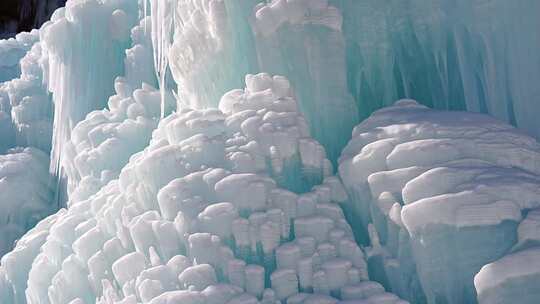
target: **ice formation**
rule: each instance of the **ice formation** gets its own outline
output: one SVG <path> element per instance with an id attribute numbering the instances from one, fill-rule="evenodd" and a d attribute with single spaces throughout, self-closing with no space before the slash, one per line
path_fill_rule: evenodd
<path id="1" fill-rule="evenodd" d="M 5 146 L 18 146 L 22 147 L 31 146 L 42 150 L 47 153 L 50 151 L 53 125 L 52 122 L 53 103 L 44 83 L 44 74 L 43 69 L 40 63 L 42 59 L 42 52 L 41 43 L 37 42 L 32 47 L 20 61 L 21 71 L 20 77 L 5 82 L 0 85 L 0 98 L 7 120 L 4 128 L 4 132 L 11 131 L 9 135 L 4 136 L 11 137 L 13 141 L 3 141 Z"/>
<path id="2" fill-rule="evenodd" d="M 0 41 L 0 186 L 2 194 L 0 232 L 0 268 L 0 303 L 105 304 L 255 304 L 502 303 L 539 303 L 540 270 L 540 143 L 522 132 L 539 138 L 536 78 L 539 74 L 537 26 L 539 4 L 532 0 L 515 3 L 499 0 L 448 1 L 304 0 L 70 0 L 38 30 Z"/>
<path id="3" fill-rule="evenodd" d="M 47 53 L 47 69 L 46 82 L 55 102 L 54 125 L 52 148 L 52 168 L 58 171 L 62 160 L 61 154 L 65 142 L 69 140 L 71 131 L 75 125 L 85 117 L 88 112 L 103 108 L 106 104 L 107 98 L 113 91 L 114 78 L 123 74 L 125 51 L 130 45 L 130 30 L 136 23 L 138 15 L 138 5 L 137 1 L 123 0 L 121 1 L 68 1 L 65 8 L 61 8 L 55 11 L 50 21 L 42 26 L 42 47 Z"/>
<path id="4" fill-rule="evenodd" d="M 533 280 L 526 282 L 519 288 L 498 289 L 495 297 L 492 290 L 494 286 L 518 284 L 513 282 L 538 273 L 538 268 L 521 265 L 516 256 L 535 256 L 528 248 L 536 246 L 536 216 L 540 200 L 540 144 L 512 127 L 497 120 L 480 114 L 460 112 L 442 112 L 429 109 L 411 100 L 401 100 L 393 106 L 377 111 L 354 129 L 352 139 L 344 150 L 340 159 L 339 174 L 352 200 L 347 209 L 354 218 L 362 219 L 357 231 L 368 231 L 372 249 L 367 251 L 373 266 L 384 270 L 377 275 L 387 288 L 414 302 L 423 300 L 415 297 L 424 294 L 428 303 L 467 303 L 474 299 L 478 290 L 481 303 L 506 303 L 512 294 L 521 290 L 535 298 L 534 294 L 525 291 L 532 288 Z M 500 274 L 501 265 L 508 265 L 515 262 L 508 274 Z"/>
<path id="5" fill-rule="evenodd" d="M 48 170 L 48 158 L 46 154 L 34 148 L 8 150 L 6 154 L 0 156 L 0 193 L 2 193 L 2 211 L 0 215 L 0 255 L 3 255 L 13 248 L 13 243 L 37 223 L 55 210 L 56 206 L 51 205 L 54 194 Z M 20 244 L 25 241 L 19 241 Z"/>
<path id="6" fill-rule="evenodd" d="M 20 73 L 20 69 L 19 62 L 39 38 L 38 30 L 35 30 L 29 33 L 25 32 L 19 34 L 13 38 L 4 40 L 0 40 L 0 83 L 17 77 Z"/>
<path id="7" fill-rule="evenodd" d="M 297 303 L 336 303 L 340 297 L 347 301 L 365 299 L 370 303 L 407 303 L 385 291 L 381 284 L 370 282 L 363 249 L 354 241 L 354 235 L 339 204 L 348 199 L 341 182 L 332 173 L 331 164 L 320 144 L 310 138 L 305 119 L 298 113 L 288 80 L 282 76 L 246 75 L 246 89 L 228 92 L 220 102 L 220 109 L 196 110 L 184 109 L 161 120 L 147 148 L 133 155 L 116 180 L 110 182 L 89 198 L 73 203 L 69 209 L 47 219 L 26 235 L 30 242 L 19 242 L 17 248 L 2 258 L 1 298 L 11 303 L 161 303 L 188 301 L 217 303 L 272 302 L 289 299 Z M 29 270 L 26 275 L 16 265 Z"/>

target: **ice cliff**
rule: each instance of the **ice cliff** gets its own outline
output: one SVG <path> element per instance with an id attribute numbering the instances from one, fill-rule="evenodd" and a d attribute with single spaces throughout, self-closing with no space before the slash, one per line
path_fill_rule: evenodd
<path id="1" fill-rule="evenodd" d="M 0 220 L 0 303 L 100 304 L 267 304 L 538 303 L 540 299 L 540 132 L 537 81 L 540 77 L 540 40 L 537 36 L 539 4 L 532 0 L 511 3 L 500 0 L 447 1 L 301 0 L 70 0 L 37 30 L 0 42 L 0 186 L 2 213 Z"/>

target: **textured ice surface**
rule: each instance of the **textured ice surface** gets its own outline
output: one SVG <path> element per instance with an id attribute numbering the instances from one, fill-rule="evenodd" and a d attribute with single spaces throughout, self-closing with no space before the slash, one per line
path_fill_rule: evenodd
<path id="1" fill-rule="evenodd" d="M 107 98 L 112 94 L 115 76 L 123 75 L 125 51 L 130 45 L 130 30 L 136 23 L 138 15 L 138 2 L 129 0 L 111 1 L 77 1 L 67 1 L 66 7 L 58 9 L 53 15 L 50 22 L 46 23 L 41 29 L 42 33 L 42 47 L 47 53 L 47 85 L 53 96 L 55 105 L 52 156 L 52 168 L 58 171 L 61 160 L 61 153 L 65 142 L 69 140 L 71 132 L 76 123 L 83 119 L 89 111 L 103 108 L 106 104 Z"/>
<path id="2" fill-rule="evenodd" d="M 2 211 L 0 215 L 0 256 L 11 250 L 14 246 L 14 242 L 18 239 L 28 230 L 41 220 L 56 210 L 53 201 L 54 194 L 51 184 L 51 180 L 48 171 L 48 158 L 46 154 L 34 148 L 28 148 L 24 149 L 16 149 L 8 150 L 6 154 L 0 156 L 0 192 L 2 195 Z M 20 245 L 25 241 L 19 241 Z"/>
<path id="3" fill-rule="evenodd" d="M 535 118 L 539 110 L 538 103 L 530 101 L 538 98 L 539 91 L 534 83 L 540 76 L 540 56 L 532 55 L 540 46 L 540 40 L 537 35 L 527 29 L 539 27 L 540 19 L 536 18 L 540 3 L 534 0 L 512 3 L 502 0 L 447 1 L 443 0 L 427 1 L 422 0 L 402 1 L 391 1 L 385 5 L 376 0 L 359 1 L 351 0 L 333 1 L 343 14 L 343 32 L 346 40 L 347 50 L 348 81 L 350 90 L 357 102 L 362 118 L 383 105 L 389 105 L 399 98 L 413 98 L 429 106 L 441 109 L 463 110 L 487 113 L 523 128 L 538 139 L 540 135 L 539 121 Z"/>
<path id="4" fill-rule="evenodd" d="M 72 133 L 71 139 L 64 147 L 63 165 L 68 182 L 68 195 L 71 202 L 77 202 L 86 198 L 95 193 L 110 180 L 117 178 L 121 169 L 128 161 L 131 155 L 142 150 L 148 145 L 153 131 L 157 126 L 160 115 L 161 97 L 160 92 L 147 84 L 143 84 L 141 89 L 133 90 L 125 79 L 119 78 L 114 82 L 118 93 L 109 99 L 108 110 L 94 111 L 87 115 L 86 119 L 77 124 Z M 172 96 L 166 96 L 168 112 L 170 112 Z"/>
<path id="5" fill-rule="evenodd" d="M 511 253 L 497 261 L 483 266 L 479 273 L 475 276 L 474 281 L 478 296 L 479 303 L 503 303 L 512 302 L 519 298 L 519 303 L 533 303 L 537 302 L 539 297 L 538 290 L 535 286 L 539 279 L 540 271 L 540 246 L 540 209 L 535 209 L 527 212 L 527 214 L 518 226 L 518 242 L 513 248 Z"/>
<path id="6" fill-rule="evenodd" d="M 37 147 L 49 152 L 53 133 L 52 168 L 65 174 L 69 208 L 47 218 L 17 242 L 17 248 L 3 257 L 0 269 L 0 303 L 110 303 L 121 304 L 190 302 L 203 304 L 250 303 L 406 303 L 398 295 L 415 303 L 537 303 L 540 182 L 540 146 L 536 141 L 502 122 L 481 114 L 433 111 L 407 99 L 377 112 L 351 131 L 354 125 L 377 109 L 402 97 L 411 97 L 436 108 L 490 113 L 538 136 L 536 76 L 538 72 L 536 31 L 538 4 L 532 0 L 510 4 L 506 1 L 391 1 L 382 5 L 376 1 L 275 0 L 271 1 L 171 0 L 72 0 L 38 31 L 27 36 L 28 41 L 0 42 L 0 58 L 6 57 L 7 81 L 0 85 L 0 152 L 17 145 Z M 43 181 L 34 171 L 23 172 L 31 188 Z M 29 221 L 5 239 L 10 243 L 36 222 Z M 21 210 L 20 198 L 13 206 L 4 216 L 10 219 Z M 49 196 L 41 195 L 29 205 L 45 207 Z M 11 70 L 22 56 L 21 73 Z M 23 197 L 32 191 L 17 191 Z"/>
<path id="7" fill-rule="evenodd" d="M 19 61 L 39 38 L 38 31 L 35 30 L 29 33 L 21 33 L 13 38 L 4 40 L 0 40 L 0 83 L 17 77 L 20 73 Z"/>
<path id="8" fill-rule="evenodd" d="M 62 167 L 67 179 L 67 192 L 70 202 L 76 202 L 87 198 L 96 192 L 109 181 L 117 178 L 121 169 L 128 161 L 131 155 L 142 150 L 148 145 L 153 131 L 157 126 L 162 111 L 161 106 L 163 100 L 166 113 L 170 113 L 174 106 L 173 98 L 168 91 L 162 94 L 153 86 L 157 85 L 152 56 L 151 33 L 151 24 L 149 18 L 143 18 L 140 23 L 131 29 L 131 48 L 127 49 L 124 61 L 125 76 L 116 78 L 114 82 L 115 95 L 109 97 L 107 108 L 90 112 L 86 117 L 75 126 L 68 142 L 65 142 L 62 148 Z"/>
<path id="9" fill-rule="evenodd" d="M 131 155 L 144 149 L 149 143 L 152 132 L 157 126 L 163 110 L 168 115 L 176 105 L 169 91 L 160 93 L 153 85 L 157 85 L 152 56 L 153 50 L 151 43 L 151 24 L 149 18 L 144 18 L 131 31 L 131 48 L 127 49 L 124 61 L 125 76 L 116 78 L 114 82 L 115 94 L 109 98 L 107 108 L 90 112 L 84 119 L 75 126 L 69 140 L 63 144 L 61 164 L 67 179 L 67 195 L 70 202 L 83 200 L 95 193 L 110 180 L 117 178 L 121 169 L 128 161 Z"/>
<path id="10" fill-rule="evenodd" d="M 353 130 L 353 138 L 344 150 L 340 159 L 339 173 L 352 199 L 349 209 L 352 217 L 361 219 L 364 228 L 370 223 L 368 228 L 372 249 L 368 251 L 368 260 L 376 267 L 384 268 L 378 279 L 399 294 L 413 301 L 423 301 L 419 297 L 423 293 L 429 303 L 467 303 L 475 300 L 476 293 L 472 279 L 483 266 L 511 253 L 512 248 L 519 250 L 535 245 L 536 211 L 531 211 L 526 221 L 522 215 L 540 206 L 540 144 L 512 127 L 492 118 L 479 114 L 459 112 L 442 112 L 429 109 L 411 100 L 401 100 L 393 106 L 377 111 Z M 512 254 L 484 268 L 475 280 L 479 292 L 484 292 L 505 279 L 494 280 L 496 271 L 517 260 Z M 517 264 L 514 272 L 503 277 L 523 279 L 527 275 Z M 520 291 L 511 288 L 500 293 L 512 294 Z M 524 285 L 522 291 L 531 288 Z"/>
<path id="11" fill-rule="evenodd" d="M 0 84 L 0 102 L 2 110 L 6 113 L 5 118 L 11 120 L 10 125 L 3 126 L 3 133 L 9 130 L 11 134 L 4 137 L 3 144 L 7 146 L 17 146 L 24 147 L 31 146 L 40 149 L 46 153 L 50 152 L 53 124 L 53 105 L 51 97 L 44 82 L 44 73 L 42 65 L 43 55 L 41 44 L 37 41 L 20 61 L 21 71 L 21 75 L 9 81 Z M 9 136 L 13 139 L 10 141 L 6 140 Z"/>
<path id="12" fill-rule="evenodd" d="M 262 74 L 246 76 L 247 89 L 229 92 L 222 99 L 219 109 L 198 110 L 184 109 L 161 120 L 147 148 L 132 156 L 117 180 L 113 180 L 87 199 L 72 203 L 70 208 L 43 222 L 25 237 L 31 240 L 5 256 L 0 270 L 3 274 L 0 295 L 6 301 L 12 303 L 94 303 L 170 303 L 185 301 L 200 303 L 271 303 L 289 298 L 296 303 L 326 302 L 335 303 L 342 297 L 376 303 L 400 303 L 396 296 L 384 293 L 384 288 L 369 280 L 364 250 L 358 245 L 339 205 L 348 198 L 339 180 L 333 176 L 323 148 L 310 137 L 303 117 L 298 113 L 287 78 Z M 10 265 L 18 265 L 29 272 L 15 271 Z"/>

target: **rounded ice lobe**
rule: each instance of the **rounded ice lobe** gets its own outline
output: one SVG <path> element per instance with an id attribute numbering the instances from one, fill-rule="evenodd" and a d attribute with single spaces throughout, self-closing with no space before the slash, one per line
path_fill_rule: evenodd
<path id="1" fill-rule="evenodd" d="M 185 289 L 196 290 L 201 291 L 207 287 L 213 285 L 217 283 L 217 278 L 214 269 L 211 265 L 207 264 L 199 264 L 187 268 L 179 275 L 178 279 Z"/>

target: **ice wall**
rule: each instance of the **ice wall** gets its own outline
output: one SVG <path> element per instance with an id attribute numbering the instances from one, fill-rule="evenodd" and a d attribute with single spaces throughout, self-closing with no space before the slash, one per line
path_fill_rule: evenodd
<path id="1" fill-rule="evenodd" d="M 119 78 L 115 83 L 117 94 L 110 98 L 108 108 L 100 111 L 94 111 L 87 115 L 86 119 L 77 124 L 72 133 L 71 139 L 64 145 L 63 168 L 67 177 L 68 185 L 67 191 L 69 200 L 67 205 L 86 199 L 104 186 L 110 181 L 117 178 L 121 170 L 133 154 L 142 150 L 148 145 L 153 131 L 157 127 L 161 112 L 161 95 L 159 91 L 149 85 L 143 84 L 141 89 L 132 90 L 125 79 Z M 167 111 L 168 113 L 174 104 L 172 96 L 166 96 Z"/>
<path id="2" fill-rule="evenodd" d="M 168 52 L 167 60 L 175 80 L 178 84 L 178 94 L 184 103 L 197 108 L 216 106 L 215 101 L 230 88 L 238 86 L 246 73 L 267 72 L 286 76 L 296 88 L 295 95 L 314 135 L 326 148 L 331 160 L 335 161 L 348 139 L 348 132 L 357 121 L 357 110 L 352 97 L 347 90 L 345 52 L 345 43 L 341 30 L 341 14 L 336 8 L 319 1 L 301 1 L 291 4 L 285 1 L 265 5 L 256 1 L 154 1 L 152 7 L 154 19 L 162 10 L 169 13 L 161 19 L 160 30 L 154 32 L 154 45 L 159 44 L 162 51 Z M 340 116 L 340 121 L 330 118 Z M 168 33 L 165 27 L 172 28 Z M 159 53 L 158 58 L 165 57 Z"/>
<path id="3" fill-rule="evenodd" d="M 384 105 L 389 105 L 399 98 L 413 98 L 426 105 L 441 109 L 462 110 L 487 113 L 518 126 L 537 138 L 540 134 L 539 122 L 535 118 L 539 110 L 538 98 L 539 92 L 535 84 L 540 75 L 540 57 L 535 54 L 540 45 L 540 38 L 536 32 L 531 30 L 540 26 L 537 13 L 540 9 L 540 3 L 534 0 L 511 2 L 502 0 L 476 1 L 459 0 L 455 1 L 438 0 L 434 1 L 372 1 L 336 0 L 331 2 L 338 7 L 343 15 L 343 30 L 347 43 L 347 60 L 349 88 L 356 100 L 362 117 L 366 117 L 374 110 Z"/>

